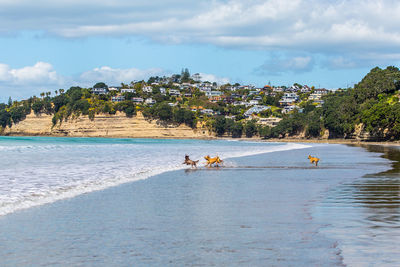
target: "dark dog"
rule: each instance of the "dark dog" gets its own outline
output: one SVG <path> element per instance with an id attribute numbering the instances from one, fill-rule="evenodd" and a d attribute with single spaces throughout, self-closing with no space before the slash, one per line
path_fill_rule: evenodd
<path id="1" fill-rule="evenodd" d="M 194 165 L 195 168 L 197 168 L 197 164 L 199 161 L 200 160 L 195 161 L 191 160 L 188 155 L 185 155 L 185 162 L 184 160 L 183 164 L 190 165 L 191 165 L 191 167 L 192 169 Z"/>

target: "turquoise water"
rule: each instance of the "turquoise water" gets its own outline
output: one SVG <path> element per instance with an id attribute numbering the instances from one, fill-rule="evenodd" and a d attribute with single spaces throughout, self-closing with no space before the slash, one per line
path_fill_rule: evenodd
<path id="1" fill-rule="evenodd" d="M 55 158 L 49 161 L 56 166 L 70 163 L 71 173 L 76 173 L 80 185 L 89 184 L 87 194 L 81 191 L 72 198 L 62 198 L 58 201 L 50 201 L 45 205 L 36 204 L 28 209 L 16 209 L 0 217 L 0 266 L 344 266 L 397 266 L 400 260 L 397 250 L 400 234 L 399 209 L 399 173 L 394 168 L 399 150 L 391 149 L 395 156 L 384 150 L 338 145 L 273 144 L 218 141 L 172 140 L 115 140 L 122 143 L 115 145 L 113 139 L 47 139 L 37 138 L 33 150 L 42 155 L 46 151 L 63 156 L 62 164 Z M 119 182 L 108 183 L 107 165 L 119 166 L 149 164 L 157 156 L 162 157 L 155 162 L 171 162 L 173 169 L 158 169 L 159 175 L 149 176 L 154 172 L 148 171 L 139 179 L 126 177 L 137 168 L 122 169 Z M 181 165 L 182 154 L 189 150 L 194 159 L 211 151 L 227 158 L 224 168 L 214 169 L 200 168 L 196 170 Z M 89 173 L 100 177 L 101 185 L 111 185 L 102 190 L 85 180 Z M 310 166 L 307 158 L 309 154 L 321 157 L 320 167 Z M 23 145 L 16 139 L 6 139 L 7 146 L 33 146 L 28 139 Z M 35 166 L 41 168 L 44 158 L 34 158 Z M 33 149 L 21 147 L 18 154 L 31 153 Z M 87 164 L 97 158 L 96 169 L 89 168 Z M 79 156 L 77 162 L 70 158 L 73 152 Z M 60 175 L 66 170 L 59 167 L 54 172 Z M 122 157 L 126 165 L 118 165 Z M 90 170 L 79 176 L 81 170 Z M 140 160 L 144 154 L 148 160 Z M 68 182 L 69 175 L 62 178 Z M 46 176 L 51 182 L 53 176 Z M 41 178 L 42 185 L 47 179 Z M 175 156 L 181 160 L 175 162 Z"/>

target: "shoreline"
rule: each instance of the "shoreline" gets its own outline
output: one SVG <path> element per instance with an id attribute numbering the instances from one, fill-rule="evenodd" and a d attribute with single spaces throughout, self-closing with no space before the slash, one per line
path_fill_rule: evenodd
<path id="1" fill-rule="evenodd" d="M 40 137 L 81 138 L 95 138 L 118 139 L 162 139 L 169 140 L 173 139 L 182 140 L 186 139 L 189 140 L 218 140 L 241 141 L 265 142 L 276 143 L 274 142 L 284 143 L 305 143 L 328 144 L 335 144 L 358 145 L 371 145 L 394 146 L 400 146 L 400 141 L 365 141 L 353 139 L 312 139 L 290 138 L 279 138 L 263 139 L 256 137 L 248 138 L 244 137 L 238 138 L 227 137 L 207 136 L 194 136 L 190 137 L 186 136 L 166 136 L 162 135 L 158 136 L 143 137 L 121 136 L 73 136 L 63 135 L 33 134 L 26 134 L 24 133 L 19 134 L 15 134 L 0 135 L 6 137 Z"/>

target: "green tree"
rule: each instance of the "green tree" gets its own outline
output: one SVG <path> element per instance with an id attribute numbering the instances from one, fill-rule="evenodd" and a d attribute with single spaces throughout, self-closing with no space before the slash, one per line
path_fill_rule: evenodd
<path id="1" fill-rule="evenodd" d="M 257 134 L 257 128 L 256 124 L 254 120 L 249 120 L 251 121 L 247 121 L 245 125 L 245 133 L 246 137 L 250 138 Z"/>
<path id="2" fill-rule="evenodd" d="M 172 108 L 167 103 L 163 102 L 164 103 L 156 104 L 154 107 L 154 115 L 158 118 L 163 121 L 171 121 L 172 117 Z"/>
<path id="3" fill-rule="evenodd" d="M 225 124 L 226 120 L 224 116 L 218 116 L 215 121 L 213 126 L 215 133 L 216 131 L 217 136 L 221 136 L 225 133 L 226 129 L 226 125 Z"/>
<path id="4" fill-rule="evenodd" d="M 108 86 L 103 82 L 99 82 L 97 83 L 92 87 L 95 88 L 108 88 Z"/>
<path id="5" fill-rule="evenodd" d="M 235 138 L 240 138 L 242 135 L 243 130 L 243 126 L 241 122 L 235 122 L 232 128 L 232 137 Z"/>

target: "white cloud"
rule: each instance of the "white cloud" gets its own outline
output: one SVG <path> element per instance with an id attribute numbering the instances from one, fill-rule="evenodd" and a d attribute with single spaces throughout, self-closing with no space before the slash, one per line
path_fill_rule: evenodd
<path id="1" fill-rule="evenodd" d="M 119 69 L 105 66 L 86 71 L 74 77 L 70 77 L 58 74 L 50 63 L 42 62 L 38 62 L 32 66 L 27 66 L 19 68 L 12 68 L 6 64 L 0 63 L 0 95 L 3 99 L 0 98 L 0 102 L 6 101 L 5 97 L 11 96 L 15 99 L 27 98 L 33 95 L 37 95 L 44 91 L 48 91 L 53 92 L 59 88 L 63 88 L 67 89 L 72 86 L 90 87 L 99 82 L 104 82 L 110 85 L 119 85 L 121 82 L 128 83 L 134 80 L 146 80 L 151 76 L 155 76 L 168 75 L 163 69 L 155 68 L 142 70 L 137 68 Z M 218 79 L 214 76 L 216 80 Z"/>
<path id="2" fill-rule="evenodd" d="M 58 75 L 51 64 L 44 62 L 38 62 L 32 66 L 28 66 L 20 68 L 13 69 L 8 65 L 0 63 L 0 83 L 4 84 L 15 85 L 20 85 L 24 86 L 29 85 L 35 85 L 50 84 L 55 85 L 64 83 L 64 78 Z"/>
<path id="3" fill-rule="evenodd" d="M 144 36 L 157 41 L 175 43 L 203 43 L 221 46 L 261 49 L 283 49 L 321 53 L 374 52 L 397 52 L 400 44 L 400 2 L 392 0 L 349 0 L 345 1 L 309 0 L 209 0 L 202 1 L 176 0 L 151 1 L 95 0 L 64 0 L 54 1 L 46 0 L 36 1 L 20 0 L 18 1 L 1 1 L 0 32 L 15 32 L 29 30 L 37 30 L 65 37 L 82 37 L 103 35 L 108 36 Z"/>
<path id="4" fill-rule="evenodd" d="M 207 81 L 212 83 L 215 82 L 218 84 L 223 84 L 230 83 L 230 79 L 226 77 L 219 77 L 215 75 L 211 74 L 201 73 L 199 73 L 202 81 Z"/>
<path id="5" fill-rule="evenodd" d="M 14 99 L 28 98 L 33 95 L 37 95 L 45 91 L 53 91 L 63 86 L 68 82 L 69 78 L 58 74 L 50 63 L 42 62 L 38 62 L 32 66 L 27 66 L 20 68 L 13 68 L 6 64 L 0 63 L 0 97 L 1 95 L 0 102 L 5 102 L 9 95 Z"/>
<path id="6" fill-rule="evenodd" d="M 136 68 L 122 69 L 115 69 L 108 66 L 103 66 L 99 68 L 94 68 L 93 70 L 87 71 L 81 74 L 79 78 L 80 82 L 87 84 L 92 85 L 97 82 L 101 81 L 111 85 L 117 85 L 121 83 L 121 82 L 128 83 L 135 80 L 147 80 L 151 76 L 160 76 L 166 74 L 163 70 L 158 68 L 154 68 L 145 70 L 141 70 Z"/>
<path id="7" fill-rule="evenodd" d="M 255 72 L 262 75 L 267 74 L 278 75 L 285 72 L 300 73 L 310 71 L 312 70 L 315 64 L 314 59 L 310 56 L 307 55 L 303 56 L 283 56 L 275 54 L 263 64 L 256 69 Z"/>

